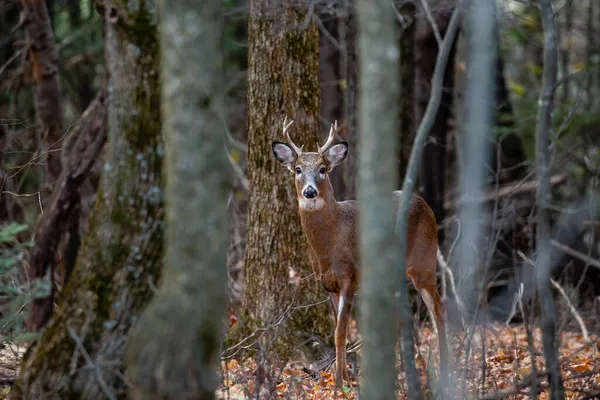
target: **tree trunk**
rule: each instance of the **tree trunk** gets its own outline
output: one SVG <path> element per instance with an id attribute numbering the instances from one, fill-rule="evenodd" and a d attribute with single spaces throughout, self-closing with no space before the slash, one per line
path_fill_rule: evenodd
<path id="1" fill-rule="evenodd" d="M 226 255 L 228 239 L 228 211 L 226 206 L 231 183 L 228 163 L 223 146 L 224 133 L 222 125 L 223 103 L 221 96 L 223 83 L 220 44 L 222 28 L 221 17 L 221 0 L 163 0 L 160 4 L 160 26 L 162 103 L 166 156 L 165 160 L 166 188 L 166 261 L 161 286 L 133 330 L 126 355 L 129 377 L 132 384 L 129 390 L 131 399 L 213 399 L 216 386 L 216 376 L 227 293 Z"/>
<path id="2" fill-rule="evenodd" d="M 321 14 L 321 31 L 327 31 L 319 36 L 320 42 L 319 50 L 320 60 L 321 104 L 321 117 L 324 123 L 322 124 L 325 129 L 329 129 L 330 124 L 337 120 L 341 123 L 344 116 L 343 109 L 343 94 L 341 90 L 340 91 L 342 78 L 340 68 L 341 49 L 339 47 L 339 25 L 342 20 L 334 15 Z M 333 170 L 329 176 L 337 199 L 342 200 L 346 198 L 345 165 L 344 163 Z"/>
<path id="3" fill-rule="evenodd" d="M 495 64 L 496 68 L 495 77 L 495 126 L 499 128 L 503 131 L 499 140 L 500 150 L 500 166 L 497 162 L 496 157 L 490 157 L 491 164 L 492 184 L 496 184 L 496 173 L 500 184 L 524 178 L 527 173 L 526 157 L 521 137 L 515 132 L 516 120 L 510 100 L 507 82 L 504 76 L 505 64 L 498 49 L 496 56 Z"/>
<path id="4" fill-rule="evenodd" d="M 456 51 L 456 39 L 453 44 L 444 76 L 442 97 L 440 106 L 423 153 L 423 161 L 420 176 L 423 187 L 423 196 L 434 212 L 438 224 L 443 224 L 445 217 L 444 201 L 447 161 L 447 145 L 448 123 L 452 110 L 454 79 L 454 63 Z M 434 69 L 439 47 L 430 22 L 423 17 L 419 20 L 419 24 L 416 42 L 417 54 L 417 121 L 421 120 L 429 101 L 431 88 L 430 84 Z M 433 10 L 435 23 L 442 38 L 444 37 L 456 1 L 452 1 L 451 5 L 443 4 Z M 444 241 L 444 229 L 438 232 L 438 239 L 441 246 Z"/>
<path id="5" fill-rule="evenodd" d="M 350 0 L 347 6 L 346 15 L 339 24 L 340 40 L 341 46 L 346 49 L 340 58 L 341 65 L 340 69 L 344 86 L 344 105 L 345 139 L 348 143 L 350 149 L 357 149 L 353 152 L 349 152 L 343 166 L 344 170 L 345 196 L 348 200 L 356 198 L 356 186 L 357 166 L 359 154 L 358 141 L 358 108 L 357 104 L 358 82 L 357 42 L 356 33 L 356 19 L 354 1 Z"/>
<path id="6" fill-rule="evenodd" d="M 60 77 L 58 67 L 58 52 L 45 0 L 21 0 L 26 19 L 25 28 L 28 41 L 30 45 L 30 54 L 32 61 L 32 71 L 36 84 L 34 100 L 36 112 L 37 125 L 45 146 L 48 178 L 44 181 L 51 186 L 58 177 L 61 168 L 60 159 L 60 140 L 64 133 L 62 127 L 62 115 L 60 91 Z"/>
<path id="7" fill-rule="evenodd" d="M 123 358 L 129 330 L 147 304 L 162 267 L 163 219 L 163 183 L 161 167 L 164 150 L 161 133 L 156 12 L 153 1 L 131 2 L 114 2 L 106 12 L 106 53 L 109 73 L 108 152 L 96 202 L 77 263 L 53 316 L 37 343 L 31 346 L 24 358 L 18 379 L 11 393 L 12 399 L 123 398 L 127 383 L 123 379 Z"/>
<path id="8" fill-rule="evenodd" d="M 396 355 L 397 319 L 395 294 L 400 282 L 397 265 L 401 256 L 398 245 L 398 235 L 394 234 L 395 220 L 389 216 L 394 215 L 393 191 L 397 185 L 396 149 L 398 131 L 399 55 L 395 16 L 389 0 L 360 0 L 357 4 L 358 36 L 360 69 L 360 146 L 358 186 L 361 266 L 362 266 L 359 308 L 361 332 L 363 337 L 364 347 L 361 370 L 361 395 L 366 399 L 388 399 L 395 391 L 397 383 Z"/>
<path id="9" fill-rule="evenodd" d="M 36 83 L 34 98 L 36 114 L 37 127 L 44 144 L 43 152 L 46 165 L 44 184 L 44 192 L 48 191 L 51 193 L 59 177 L 61 169 L 61 160 L 60 151 L 63 134 L 62 112 L 60 90 L 60 78 L 58 66 L 58 51 L 55 41 L 51 22 L 45 0 L 21 0 L 25 15 L 25 28 L 32 65 L 32 74 Z M 49 296 L 38 298 L 33 301 L 29 317 L 28 328 L 33 331 L 37 331 L 43 327 L 52 313 L 54 289 Z M 40 264 L 36 259 L 32 260 L 29 274 L 33 281 L 44 279 L 51 270 L 50 282 L 54 281 L 52 274 L 57 260 Z M 53 253 L 60 249 L 56 246 Z M 37 224 L 42 224 L 41 219 Z"/>
<path id="10" fill-rule="evenodd" d="M 536 275 L 538 294 L 541 305 L 541 323 L 543 339 L 543 349 L 550 388 L 550 398 L 556 400 L 565 398 L 564 388 L 559 361 L 556 340 L 555 309 L 551 283 L 551 261 L 549 205 L 551 199 L 549 166 L 550 158 L 550 152 L 549 148 L 552 126 L 552 118 L 557 78 L 558 59 L 558 36 L 554 19 L 554 13 L 551 0 L 540 0 L 541 16 L 544 34 L 544 64 L 542 88 L 539 96 L 536 133 L 536 170 L 538 177 L 537 201 L 538 205 L 536 233 Z"/>
<path id="11" fill-rule="evenodd" d="M 312 17 L 307 23 L 304 11 L 292 8 L 280 9 L 273 0 L 251 1 L 249 21 L 249 53 L 248 104 L 249 108 L 248 175 L 251 190 L 249 196 L 245 266 L 246 286 L 239 329 L 232 332 L 231 341 L 237 342 L 258 328 L 268 327 L 283 317 L 283 321 L 267 333 L 265 339 L 273 340 L 265 351 L 275 350 L 279 357 L 287 358 L 298 343 L 314 335 L 324 337 L 331 334 L 327 304 L 300 308 L 295 307 L 317 303 L 327 298 L 312 270 L 306 240 L 301 228 L 292 174 L 278 163 L 272 154 L 272 141 L 282 139 L 282 124 L 286 115 L 296 121 L 290 131 L 294 141 L 305 145 L 305 150 L 315 146 L 318 140 L 323 140 L 320 134 L 320 99 L 318 55 L 318 29 Z M 302 279 L 297 285 L 289 282 L 290 270 L 294 270 Z"/>
<path id="12" fill-rule="evenodd" d="M 79 239 L 79 234 L 72 229 L 72 223 L 78 220 L 81 196 L 81 187 L 101 151 L 106 139 L 105 123 L 107 104 L 107 95 L 105 89 L 98 96 L 82 116 L 80 120 L 71 131 L 71 136 L 76 142 L 71 149 L 63 149 L 63 156 L 68 153 L 69 157 L 64 157 L 64 170 L 59 179 L 50 201 L 44 213 L 39 216 L 35 229 L 35 246 L 32 251 L 30 261 L 35 268 L 36 275 L 40 278 L 44 278 L 48 270 L 51 277 L 51 294 L 49 298 L 35 299 L 30 315 L 29 328 L 35 332 L 46 325 L 52 314 L 52 304 L 56 295 L 55 274 L 62 276 L 66 282 L 78 250 L 73 248 L 75 239 Z M 58 255 L 61 251 L 62 239 L 68 231 L 72 240 L 68 244 L 65 254 L 64 270 L 58 270 L 60 265 Z"/>

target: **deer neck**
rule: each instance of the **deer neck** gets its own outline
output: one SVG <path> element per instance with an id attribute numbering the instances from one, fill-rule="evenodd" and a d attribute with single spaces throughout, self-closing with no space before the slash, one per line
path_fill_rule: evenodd
<path id="1" fill-rule="evenodd" d="M 322 258 L 329 257 L 329 253 L 333 250 L 333 245 L 337 239 L 337 230 L 339 204 L 336 200 L 330 182 L 326 188 L 322 193 L 319 200 L 323 201 L 322 205 L 313 209 L 306 208 L 301 205 L 299 210 L 302 227 L 307 237 L 307 241 L 318 257 Z"/>

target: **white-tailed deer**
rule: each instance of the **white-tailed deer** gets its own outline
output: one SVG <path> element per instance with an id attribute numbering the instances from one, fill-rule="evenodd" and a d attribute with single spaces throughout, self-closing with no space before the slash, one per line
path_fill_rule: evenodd
<path id="1" fill-rule="evenodd" d="M 337 130 L 337 122 L 332 125 L 326 143 L 321 147 L 317 144 L 318 152 L 302 152 L 303 146 L 297 147 L 290 138 L 288 131 L 293 121 L 287 123 L 287 116 L 283 124 L 283 134 L 287 143 L 276 141 L 272 143 L 272 150 L 277 160 L 294 174 L 301 224 L 316 261 L 313 267 L 325 290 L 329 293 L 335 312 L 336 384 L 341 388 L 344 379 L 348 380 L 346 361 L 347 326 L 360 275 L 359 262 L 359 248 L 357 227 L 358 215 L 358 204 L 355 200 L 336 201 L 328 175 L 331 170 L 344 161 L 349 145 L 345 142 L 333 144 Z M 423 299 L 434 319 L 437 327 L 442 368 L 446 363 L 446 352 L 445 321 L 440 295 L 437 289 L 436 254 L 438 248 L 436 219 L 430 207 L 419 195 L 413 195 L 411 200 L 407 236 L 407 249 L 406 272 Z M 396 210 L 392 217 L 396 217 L 401 191 L 394 191 Z"/>

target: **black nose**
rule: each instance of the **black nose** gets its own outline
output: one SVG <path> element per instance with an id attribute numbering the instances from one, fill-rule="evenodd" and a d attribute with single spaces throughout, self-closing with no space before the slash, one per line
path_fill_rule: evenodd
<path id="1" fill-rule="evenodd" d="M 315 198 L 317 196 L 317 192 L 316 189 L 311 186 L 310 186 L 306 188 L 303 193 L 304 197 L 308 198 L 309 199 Z"/>

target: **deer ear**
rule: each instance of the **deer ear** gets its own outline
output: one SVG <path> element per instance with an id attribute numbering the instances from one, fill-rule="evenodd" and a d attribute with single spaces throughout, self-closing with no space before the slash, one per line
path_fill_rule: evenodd
<path id="1" fill-rule="evenodd" d="M 275 157 L 279 162 L 286 167 L 291 170 L 292 164 L 297 160 L 297 155 L 295 151 L 291 147 L 284 143 L 276 141 L 272 142 L 272 150 Z"/>
<path id="2" fill-rule="evenodd" d="M 347 155 L 348 149 L 348 142 L 342 142 L 334 145 L 330 147 L 327 151 L 325 155 L 326 160 L 329 162 L 329 170 L 331 170 L 338 165 L 342 163 L 345 159 Z"/>

